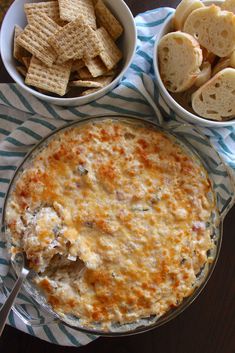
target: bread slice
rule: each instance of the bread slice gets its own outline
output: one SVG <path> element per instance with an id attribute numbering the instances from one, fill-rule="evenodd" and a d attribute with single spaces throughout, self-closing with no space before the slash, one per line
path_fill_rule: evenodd
<path id="1" fill-rule="evenodd" d="M 229 57 L 221 58 L 219 60 L 215 66 L 214 67 L 212 72 L 212 76 L 213 76 L 220 71 L 228 67 L 235 68 L 235 51 L 233 51 L 233 52 Z"/>
<path id="2" fill-rule="evenodd" d="M 209 51 L 220 57 L 225 57 L 231 54 L 235 47 L 235 16 L 233 13 L 226 11 L 222 11 L 217 5 L 212 5 L 208 7 L 199 8 L 191 13 L 186 20 L 183 30 L 187 33 L 191 34 L 195 39 L 197 39 L 201 46 L 205 47 Z"/>
<path id="3" fill-rule="evenodd" d="M 191 35 L 178 31 L 169 33 L 162 37 L 159 43 L 158 49 L 158 53 L 160 72 L 161 77 L 164 84 L 167 89 L 172 92 L 182 92 L 186 90 L 191 87 L 194 83 L 200 71 L 200 67 L 202 63 L 202 51 L 198 43 Z"/>
<path id="4" fill-rule="evenodd" d="M 192 95 L 192 106 L 194 110 L 198 115 L 208 119 L 216 120 L 220 121 L 223 120 L 227 120 L 235 117 L 235 103 L 234 105 L 235 97 L 235 69 L 231 68 L 226 68 L 219 72 L 206 83 L 201 87 L 194 93 Z"/>
<path id="5" fill-rule="evenodd" d="M 222 70 L 228 67 L 230 67 L 230 58 L 228 57 L 224 57 L 226 58 L 220 58 L 219 60 L 213 68 L 212 75 L 213 76 Z"/>
<path id="6" fill-rule="evenodd" d="M 212 66 L 214 63 L 217 58 L 218 57 L 214 54 L 210 52 L 206 49 L 203 47 L 201 47 L 203 55 L 203 61 L 205 61 L 209 62 Z"/>
<path id="7" fill-rule="evenodd" d="M 175 30 L 182 30 L 186 19 L 192 11 L 199 8 L 204 7 L 203 3 L 199 0 L 182 0 L 177 7 L 174 15 L 173 22 Z"/>
<path id="8" fill-rule="evenodd" d="M 230 58 L 230 66 L 233 68 L 235 68 L 235 50 L 234 50 L 231 55 Z"/>
<path id="9" fill-rule="evenodd" d="M 235 14 L 235 0 L 225 0 L 221 5 L 221 9 L 224 10 L 232 12 Z"/>
<path id="10" fill-rule="evenodd" d="M 202 86 L 205 83 L 211 78 L 211 66 L 210 62 L 206 61 L 205 60 L 202 64 L 201 68 L 200 68 L 201 70 L 196 79 L 194 85 L 198 88 Z"/>

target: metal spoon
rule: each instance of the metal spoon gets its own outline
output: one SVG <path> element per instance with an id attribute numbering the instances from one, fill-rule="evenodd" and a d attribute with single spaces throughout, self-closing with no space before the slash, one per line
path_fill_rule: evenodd
<path id="1" fill-rule="evenodd" d="M 0 336 L 1 336 L 7 320 L 8 316 L 16 298 L 20 290 L 23 283 L 23 282 L 29 273 L 31 271 L 28 269 L 23 265 L 22 268 L 21 272 L 20 272 L 17 280 L 9 296 L 3 305 L 0 310 Z"/>

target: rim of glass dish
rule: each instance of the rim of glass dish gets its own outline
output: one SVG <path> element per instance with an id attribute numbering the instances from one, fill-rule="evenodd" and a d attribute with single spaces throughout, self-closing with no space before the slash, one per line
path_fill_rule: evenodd
<path id="1" fill-rule="evenodd" d="M 194 302 L 205 287 L 214 270 L 219 256 L 223 235 L 223 222 L 224 218 L 234 204 L 231 202 L 226 213 L 221 216 L 216 206 L 219 218 L 218 229 L 218 234 L 217 241 L 215 246 L 216 250 L 212 261 L 209 265 L 203 278 L 190 296 L 186 297 L 179 305 L 167 312 L 153 323 L 124 331 L 105 331 L 72 325 L 63 320 L 63 317 L 58 316 L 53 310 L 51 311 L 41 305 L 32 297 L 33 301 L 44 311 L 54 317 L 55 322 L 61 322 L 65 325 L 81 332 L 102 336 L 111 336 L 109 337 L 133 335 L 151 330 L 161 326 L 166 323 L 175 318 Z M 187 148 L 202 164 L 209 175 L 209 173 L 198 150 L 192 146 L 188 146 L 184 140 L 182 143 L 182 137 L 177 136 L 177 132 L 171 131 L 171 127 L 167 127 L 167 123 L 160 125 L 155 122 L 145 119 L 129 115 L 112 115 L 108 114 L 106 115 L 97 115 L 90 117 L 83 118 L 77 121 L 73 121 L 63 126 L 58 128 L 47 135 L 28 152 L 19 165 L 14 173 L 5 196 L 1 218 L 2 224 L 5 224 L 5 213 L 8 200 L 12 187 L 19 174 L 24 170 L 24 165 L 36 151 L 54 136 L 64 130 L 91 122 L 98 122 L 104 120 L 117 120 L 127 122 L 136 122 L 162 131 L 172 136 Z M 226 170 L 232 186 L 233 185 L 231 176 L 225 164 L 217 152 L 210 143 L 209 139 L 205 136 L 210 147 L 216 152 L 218 157 Z M 181 125 L 191 128 L 193 127 L 199 135 L 203 136 L 197 127 L 196 127 L 186 123 Z M 27 288 L 24 289 L 31 295 L 27 289 Z M 214 194 L 215 194 L 213 186 L 212 188 Z M 10 260 L 12 268 L 12 262 Z M 235 194 L 233 200 L 235 199 Z"/>

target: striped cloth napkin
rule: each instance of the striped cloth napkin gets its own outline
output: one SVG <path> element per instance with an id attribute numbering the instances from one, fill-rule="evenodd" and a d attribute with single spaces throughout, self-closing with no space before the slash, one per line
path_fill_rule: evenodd
<path id="1" fill-rule="evenodd" d="M 81 119 L 88 116 L 108 114 L 132 115 L 147 119 L 152 118 L 161 125 L 165 115 L 165 120 L 181 120 L 166 105 L 162 99 L 154 83 L 154 75 L 152 55 L 155 38 L 161 26 L 173 10 L 169 8 L 162 8 L 146 12 L 137 16 L 135 20 L 138 31 L 138 43 L 136 55 L 132 64 L 119 86 L 105 96 L 96 101 L 82 107 L 60 107 L 50 105 L 24 92 L 16 84 L 0 84 L 0 91 L 0 212 L 1 210 L 8 185 L 18 165 L 30 149 L 46 135 L 57 128 L 66 125 L 68 121 Z M 61 345 L 78 346 L 86 344 L 97 337 L 95 336 L 81 333 L 62 324 L 48 324 L 40 327 L 27 325 L 12 311 L 9 318 L 9 324 L 23 331 L 47 341 Z M 227 127 L 218 129 L 200 128 L 201 132 L 206 135 L 235 175 L 235 127 Z M 8 272 L 8 263 L 3 252 L 3 243 L 0 242 L 0 275 L 8 289 L 14 282 L 13 274 Z M 22 290 L 16 302 L 27 312 L 34 316 L 47 317 L 31 305 L 26 293 Z M 0 302 L 4 302 L 4 295 L 0 293 Z"/>

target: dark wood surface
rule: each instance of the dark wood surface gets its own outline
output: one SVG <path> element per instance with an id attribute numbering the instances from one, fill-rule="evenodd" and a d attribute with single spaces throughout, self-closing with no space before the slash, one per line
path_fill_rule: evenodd
<path id="1" fill-rule="evenodd" d="M 235 353 L 235 233 L 235 206 L 225 219 L 224 228 L 224 237 L 220 256 L 215 270 L 205 289 L 192 305 L 177 318 L 161 327 L 147 333 L 133 336 L 118 338 L 100 338 L 86 346 L 78 348 L 73 348 L 57 346 L 47 343 L 7 326 L 0 340 L 0 353 L 60 353 L 64 352 L 97 353 Z M 144 11 L 162 6 L 168 6 L 175 7 L 179 0 L 165 0 L 160 1 L 154 0 L 126 0 L 134 15 Z M 11 81 L 0 62 L 0 82 L 9 82 Z"/>

